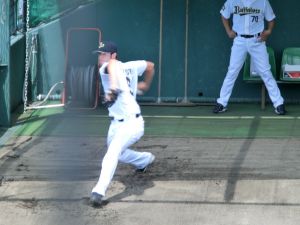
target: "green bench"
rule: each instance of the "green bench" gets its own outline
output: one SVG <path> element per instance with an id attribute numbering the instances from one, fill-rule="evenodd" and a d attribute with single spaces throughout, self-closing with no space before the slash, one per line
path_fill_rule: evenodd
<path id="1" fill-rule="evenodd" d="M 269 62 L 271 66 L 271 71 L 274 77 L 274 78 L 278 84 L 299 84 L 300 82 L 300 77 L 294 77 L 288 76 L 285 70 L 286 69 L 293 70 L 293 68 L 299 69 L 298 68 L 299 65 L 300 67 L 300 48 L 286 48 L 283 53 L 281 67 L 280 75 L 278 80 L 277 78 L 276 63 L 274 51 L 271 47 L 267 47 L 267 51 L 269 55 Z M 245 61 L 243 73 L 243 80 L 247 82 L 248 83 L 257 83 L 261 84 L 261 108 L 265 110 L 266 98 L 266 89 L 264 84 L 259 75 L 254 73 L 251 70 L 251 62 L 249 54 L 248 55 Z M 298 75 L 298 73 L 294 74 Z"/>

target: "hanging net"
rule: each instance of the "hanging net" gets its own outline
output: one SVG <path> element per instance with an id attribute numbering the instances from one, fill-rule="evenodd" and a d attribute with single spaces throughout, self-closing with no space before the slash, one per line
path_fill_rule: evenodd
<path id="1" fill-rule="evenodd" d="M 46 22 L 48 22 L 54 19 L 55 19 L 61 15 L 78 7 L 78 6 L 86 4 L 97 1 L 98 0 L 49 0 L 45 1 L 39 0 L 29 0 L 30 2 L 30 26 L 32 27 L 36 26 L 41 23 Z"/>

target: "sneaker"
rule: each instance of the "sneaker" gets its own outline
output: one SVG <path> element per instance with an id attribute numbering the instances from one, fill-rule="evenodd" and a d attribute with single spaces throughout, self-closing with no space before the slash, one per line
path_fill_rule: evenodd
<path id="1" fill-rule="evenodd" d="M 97 207 L 101 206 L 103 196 L 95 192 L 92 192 L 91 195 L 90 199 L 90 203 L 91 203 L 93 207 Z"/>
<path id="2" fill-rule="evenodd" d="M 278 106 L 275 108 L 275 113 L 279 115 L 285 115 L 287 111 L 286 112 L 284 104 L 282 104 Z"/>
<path id="3" fill-rule="evenodd" d="M 216 104 L 213 110 L 213 113 L 221 113 L 227 111 L 227 108 L 222 105 L 223 104 L 217 103 Z"/>
<path id="4" fill-rule="evenodd" d="M 147 165 L 148 166 L 143 167 L 145 168 L 140 169 L 136 169 L 136 172 L 141 173 L 145 173 L 148 167 L 154 162 L 155 158 L 156 157 L 152 154 L 151 154 L 149 162 Z"/>

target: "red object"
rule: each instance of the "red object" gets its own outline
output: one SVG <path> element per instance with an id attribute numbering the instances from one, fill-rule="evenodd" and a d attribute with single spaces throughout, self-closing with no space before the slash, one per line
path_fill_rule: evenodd
<path id="1" fill-rule="evenodd" d="M 288 75 L 290 78 L 300 78 L 300 72 L 289 72 Z"/>

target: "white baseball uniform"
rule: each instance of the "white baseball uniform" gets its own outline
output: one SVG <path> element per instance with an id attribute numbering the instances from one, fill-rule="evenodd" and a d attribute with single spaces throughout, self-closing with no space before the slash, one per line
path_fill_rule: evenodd
<path id="1" fill-rule="evenodd" d="M 118 89 L 120 92 L 114 104 L 108 108 L 110 117 L 112 118 L 107 137 L 107 144 L 108 148 L 102 162 L 102 168 L 98 182 L 92 191 L 105 196 L 105 193 L 117 167 L 118 161 L 131 164 L 138 169 L 142 169 L 148 165 L 151 159 L 152 154 L 147 152 L 137 152 L 128 148 L 140 139 L 144 133 L 144 121 L 141 115 L 141 111 L 136 99 L 138 76 L 142 75 L 146 69 L 147 64 L 146 61 L 140 60 L 142 61 L 131 61 L 126 63 L 118 62 L 118 71 L 117 75 L 118 85 Z M 105 73 L 107 65 L 105 62 L 99 70 L 105 94 L 109 89 L 109 75 Z"/>
<path id="2" fill-rule="evenodd" d="M 222 8 L 220 12 L 225 19 L 229 19 L 233 14 L 233 31 L 237 33 L 237 36 L 235 37 L 231 51 L 230 64 L 220 92 L 220 96 L 216 101 L 226 107 L 230 98 L 235 81 L 245 61 L 248 52 L 250 55 L 257 72 L 261 77 L 268 91 L 271 100 L 275 108 L 284 102 L 276 82 L 271 73 L 271 68 L 265 42 L 259 41 L 259 34 L 264 31 L 264 19 L 271 21 L 276 18 L 268 0 L 227 0 Z M 252 35 L 252 38 L 241 37 L 241 35 Z"/>

